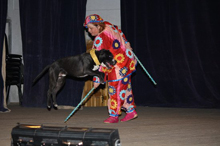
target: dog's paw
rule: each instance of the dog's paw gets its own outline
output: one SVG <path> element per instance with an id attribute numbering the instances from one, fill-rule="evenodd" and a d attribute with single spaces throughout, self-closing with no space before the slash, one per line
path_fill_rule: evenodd
<path id="1" fill-rule="evenodd" d="M 58 104 L 54 104 L 54 107 L 57 108 L 58 106 Z"/>
<path id="2" fill-rule="evenodd" d="M 105 77 L 101 78 L 100 79 L 100 83 L 103 84 L 105 83 L 104 78 Z"/>
<path id="3" fill-rule="evenodd" d="M 50 112 L 51 109 L 51 106 L 47 106 L 47 108 Z"/>
<path id="4" fill-rule="evenodd" d="M 100 84 L 105 84 L 104 80 L 100 80 Z"/>
<path id="5" fill-rule="evenodd" d="M 104 83 L 104 79 L 105 75 L 104 73 L 101 73 L 100 78 L 100 83 L 103 84 Z"/>

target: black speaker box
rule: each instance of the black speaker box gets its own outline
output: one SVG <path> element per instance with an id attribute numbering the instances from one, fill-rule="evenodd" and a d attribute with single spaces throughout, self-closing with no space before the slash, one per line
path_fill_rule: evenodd
<path id="1" fill-rule="evenodd" d="M 23 124 L 19 124 L 13 128 L 11 133 L 12 139 L 11 145 L 14 146 L 120 146 L 120 142 L 119 133 L 117 129 L 96 128 L 76 127 L 57 127 L 53 126 L 35 125 Z"/>

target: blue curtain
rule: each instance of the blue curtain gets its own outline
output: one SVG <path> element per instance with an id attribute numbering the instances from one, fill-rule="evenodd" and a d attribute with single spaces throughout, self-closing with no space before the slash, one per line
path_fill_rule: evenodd
<path id="1" fill-rule="evenodd" d="M 77 55 L 82 53 L 86 51 L 86 47 L 85 43 L 84 34 L 83 22 L 85 18 L 86 6 L 86 0 L 20 0 L 20 10 L 21 28 L 23 49 L 24 69 L 24 81 L 23 106 L 28 107 L 46 107 L 46 99 L 47 91 L 49 86 L 48 81 L 48 76 L 47 72 L 33 87 L 32 82 L 34 78 L 38 75 L 46 65 L 50 64 L 56 60 L 63 57 Z M 57 94 L 57 101 L 59 105 L 68 105 L 75 106 L 80 102 L 83 89 L 84 82 L 76 79 L 72 80 L 67 80 L 65 87 Z"/>
<path id="2" fill-rule="evenodd" d="M 138 65 L 136 74 L 132 78 L 133 82 L 132 86 L 134 90 L 135 101 L 137 105 L 151 106 L 172 107 L 220 108 L 220 58 L 220 18 L 219 20 L 220 13 L 219 9 L 220 5 L 220 1 L 200 0 L 121 0 L 121 14 L 122 30 L 131 44 L 136 54 L 158 85 L 154 86 L 142 69 Z"/>
<path id="3" fill-rule="evenodd" d="M 1 112 L 5 112 L 9 111 L 6 106 L 6 100 L 5 102 L 6 97 L 4 97 L 4 83 L 2 73 L 2 64 L 3 48 L 3 43 L 5 31 L 6 22 L 7 14 L 7 5 L 8 1 L 6 0 L 1 0 L 0 3 L 0 62 L 1 60 L 0 66 L 1 70 L 0 77 L 0 110 Z"/>

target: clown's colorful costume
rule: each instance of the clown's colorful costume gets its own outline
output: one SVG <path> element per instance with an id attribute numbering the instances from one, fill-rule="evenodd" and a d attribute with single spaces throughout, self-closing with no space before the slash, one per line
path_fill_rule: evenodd
<path id="1" fill-rule="evenodd" d="M 100 67 L 99 71 L 105 73 L 105 80 L 108 81 L 108 86 L 109 96 L 108 107 L 110 116 L 114 117 L 118 117 L 121 113 L 121 108 L 122 108 L 128 113 L 136 112 L 135 111 L 135 107 L 133 95 L 131 85 L 131 75 L 135 70 L 136 61 L 131 50 L 130 49 L 126 49 L 125 45 L 127 42 L 125 36 L 120 29 L 116 26 L 108 22 L 104 22 L 105 24 L 105 29 L 95 37 L 93 45 L 93 48 L 98 50 L 105 49 L 109 50 L 113 55 L 115 60 L 117 61 L 117 63 L 113 68 L 109 69 L 108 69 L 104 67 Z M 85 23 L 88 22 L 101 22 L 101 17 L 94 14 L 89 17 L 87 17 Z M 94 78 L 94 82 L 98 82 L 98 77 Z"/>

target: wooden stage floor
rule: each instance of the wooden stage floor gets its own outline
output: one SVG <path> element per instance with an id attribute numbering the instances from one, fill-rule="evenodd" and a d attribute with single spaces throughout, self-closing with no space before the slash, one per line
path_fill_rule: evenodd
<path id="1" fill-rule="evenodd" d="M 119 134 L 122 146 L 220 146 L 220 109 L 204 109 L 182 108 L 172 108 L 150 107 L 137 106 L 138 118 L 132 121 L 114 124 L 104 124 L 102 121 L 108 117 L 107 111 L 107 107 L 85 107 L 81 110 L 79 110 L 71 117 L 67 123 L 63 123 L 67 116 L 71 113 L 72 109 L 62 109 L 49 111 L 44 108 L 31 108 L 21 107 L 17 105 L 9 105 L 8 108 L 12 111 L 8 113 L 0 113 L 0 146 L 10 146 L 12 128 L 16 126 L 18 122 L 24 124 L 42 124 L 48 126 L 58 126 L 79 127 L 104 128 L 115 128 L 119 130 Z M 125 116 L 124 112 L 120 118 Z"/>

